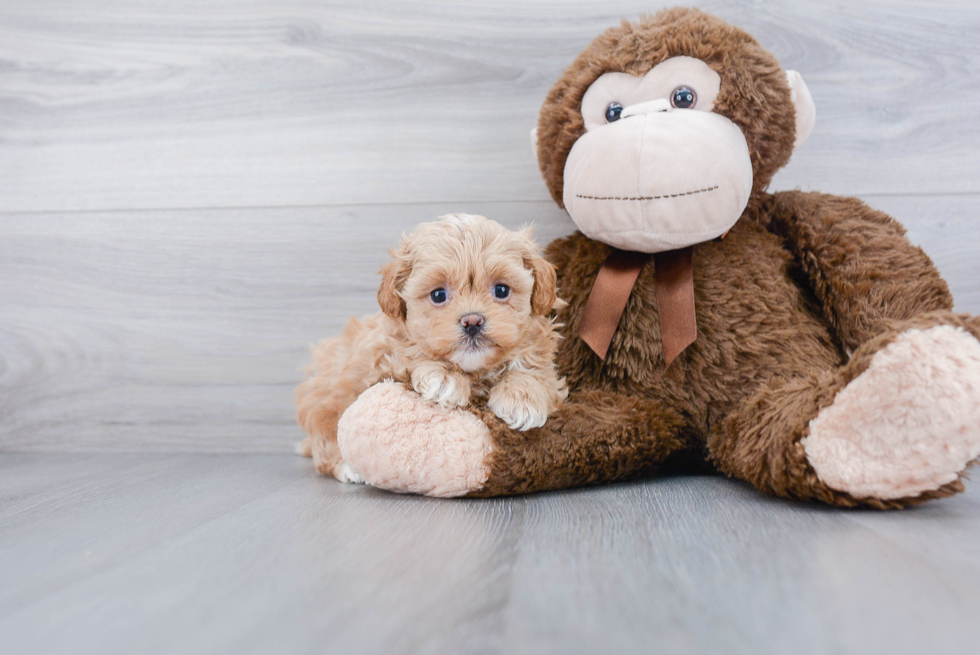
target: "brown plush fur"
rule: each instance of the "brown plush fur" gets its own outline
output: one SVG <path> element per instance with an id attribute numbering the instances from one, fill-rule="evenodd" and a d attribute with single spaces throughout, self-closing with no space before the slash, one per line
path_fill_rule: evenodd
<path id="1" fill-rule="evenodd" d="M 641 272 L 604 363 L 575 335 L 586 299 L 610 247 L 577 233 L 551 244 L 545 254 L 557 266 L 559 294 L 569 305 L 557 314 L 566 334 L 558 352 L 558 368 L 567 378 L 571 392 L 563 409 L 541 429 L 517 434 L 486 413 L 494 446 L 489 481 L 475 496 L 490 496 L 605 482 L 650 473 L 671 454 L 687 450 L 705 457 L 722 472 L 745 480 L 764 491 L 788 498 L 817 500 L 841 506 L 901 507 L 962 491 L 960 480 L 914 497 L 889 500 L 857 498 L 825 486 L 808 463 L 801 444 L 811 420 L 834 400 L 835 394 L 869 366 L 872 356 L 909 328 L 939 325 L 960 326 L 980 338 L 980 320 L 953 314 L 949 290 L 926 255 L 907 241 L 900 224 L 854 199 L 802 192 L 765 193 L 772 175 L 789 160 L 795 138 L 794 113 L 784 75 L 775 59 L 743 32 L 697 10 L 672 9 L 635 24 L 626 23 L 601 35 L 577 58 L 547 96 L 537 129 L 540 168 L 555 200 L 561 204 L 564 162 L 575 140 L 585 132 L 578 106 L 587 87 L 604 72 L 617 71 L 641 75 L 666 58 L 685 54 L 702 59 L 721 76 L 721 90 L 714 110 L 740 126 L 748 143 L 756 180 L 748 207 L 727 237 L 693 247 L 698 330 L 697 340 L 665 371 L 652 262 Z"/>
<path id="2" fill-rule="evenodd" d="M 753 37 L 716 17 L 697 10 L 673 8 L 636 23 L 624 21 L 620 27 L 608 30 L 597 38 L 577 57 L 550 91 L 541 110 L 538 125 L 538 161 L 546 183 L 555 201 L 562 207 L 563 180 L 565 160 L 575 141 L 586 132 L 580 110 L 581 100 L 588 87 L 604 73 L 615 72 L 642 75 L 666 59 L 677 56 L 688 56 L 701 59 L 721 77 L 721 87 L 713 111 L 728 118 L 742 130 L 748 145 L 754 172 L 753 192 L 765 190 L 775 172 L 788 162 L 795 138 L 795 116 L 785 75 L 775 57 L 760 47 Z"/>

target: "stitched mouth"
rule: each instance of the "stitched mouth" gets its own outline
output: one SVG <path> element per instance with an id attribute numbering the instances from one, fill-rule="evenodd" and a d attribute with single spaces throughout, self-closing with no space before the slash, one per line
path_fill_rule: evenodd
<path id="1" fill-rule="evenodd" d="M 577 198 L 596 200 L 638 201 L 654 200 L 674 198 L 693 195 L 710 192 L 719 189 L 718 185 L 710 187 L 676 194 L 667 194 L 654 196 L 622 197 L 618 197 L 612 196 L 606 197 L 577 194 Z"/>

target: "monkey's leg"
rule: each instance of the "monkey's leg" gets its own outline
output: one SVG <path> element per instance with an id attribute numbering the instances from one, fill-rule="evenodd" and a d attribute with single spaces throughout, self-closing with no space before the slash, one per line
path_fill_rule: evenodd
<path id="1" fill-rule="evenodd" d="M 708 444 L 710 458 L 728 475 L 744 479 L 760 489 L 783 497 L 818 500 L 840 506 L 865 505 L 880 508 L 898 508 L 963 491 L 961 476 L 980 450 L 980 320 L 937 311 L 912 320 L 890 323 L 884 333 L 857 348 L 849 363 L 835 371 L 816 372 L 808 377 L 775 380 L 762 387 L 713 431 Z"/>
<path id="2" fill-rule="evenodd" d="M 445 410 L 395 383 L 379 383 L 360 396 L 339 421 L 338 440 L 345 461 L 370 484 L 393 491 L 440 496 L 491 496 L 517 494 L 618 480 L 650 472 L 671 453 L 688 446 L 682 435 L 682 417 L 658 403 L 597 391 L 573 393 L 558 412 L 543 427 L 522 432 L 510 430 L 489 411 Z"/>

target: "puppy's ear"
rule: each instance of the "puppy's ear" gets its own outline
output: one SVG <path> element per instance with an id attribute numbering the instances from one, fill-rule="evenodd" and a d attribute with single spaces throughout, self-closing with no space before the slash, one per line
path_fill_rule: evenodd
<path id="1" fill-rule="evenodd" d="M 383 312 L 390 317 L 404 320 L 407 316 L 407 307 L 400 293 L 411 271 L 411 262 L 408 239 L 404 237 L 397 250 L 390 251 L 393 260 L 381 268 L 380 273 L 383 278 L 377 294 L 378 302 Z"/>
<path id="2" fill-rule="evenodd" d="M 564 304 L 557 299 L 557 277 L 555 267 L 540 255 L 538 248 L 532 237 L 530 227 L 522 232 L 525 243 L 524 266 L 533 272 L 534 282 L 531 299 L 532 313 L 539 315 L 547 315 L 553 310 Z"/>

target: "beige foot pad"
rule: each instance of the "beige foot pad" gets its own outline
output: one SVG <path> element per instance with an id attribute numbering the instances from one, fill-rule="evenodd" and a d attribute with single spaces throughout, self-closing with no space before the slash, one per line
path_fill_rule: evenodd
<path id="1" fill-rule="evenodd" d="M 460 496 L 482 488 L 490 474 L 487 460 L 490 450 L 489 431 L 482 421 L 469 412 L 457 409 L 449 410 L 424 400 L 418 394 L 392 382 L 382 382 L 365 391 L 344 413 L 338 425 L 338 443 L 345 462 L 370 485 L 392 491 L 442 497 Z"/>
<path id="2" fill-rule="evenodd" d="M 820 479 L 828 486 L 860 498 L 891 499 L 913 497 L 956 480 L 970 461 L 980 456 L 980 342 L 961 328 L 938 326 L 926 330 L 909 330 L 873 356 L 870 366 L 836 395 L 833 404 L 823 409 L 810 424 L 809 436 L 802 440 L 806 456 Z"/>

